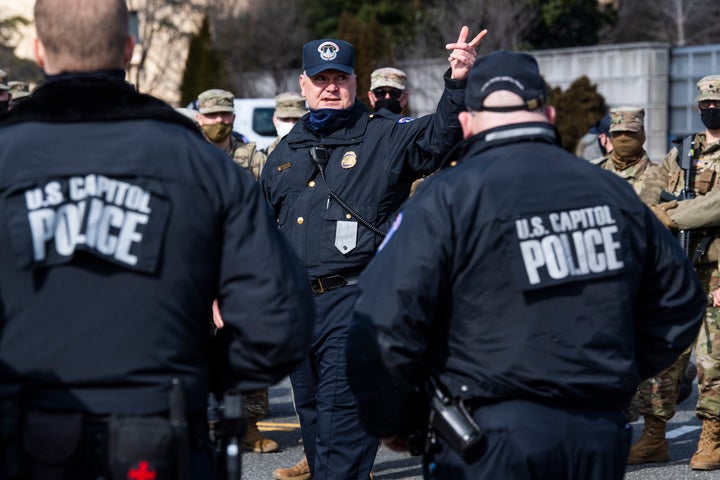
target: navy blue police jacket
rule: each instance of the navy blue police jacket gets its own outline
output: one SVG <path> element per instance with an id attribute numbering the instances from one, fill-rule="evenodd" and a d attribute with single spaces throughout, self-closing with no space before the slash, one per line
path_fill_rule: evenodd
<path id="1" fill-rule="evenodd" d="M 413 180 L 436 171 L 445 154 L 461 139 L 461 129 L 456 115 L 464 109 L 465 82 L 450 79 L 449 72 L 445 74 L 445 88 L 435 113 L 415 119 L 397 116 L 385 110 L 371 115 L 359 101 L 352 108 L 352 116 L 345 127 L 323 137 L 307 128 L 307 114 L 280 143 L 270 156 L 260 179 L 267 203 L 276 219 L 280 230 L 291 244 L 312 278 L 341 273 L 356 273 L 369 262 L 383 238 L 357 222 L 348 211 L 328 196 L 328 191 L 310 157 L 311 147 L 323 145 L 329 150 L 329 160 L 324 170 L 328 186 L 342 200 L 370 223 L 382 230 L 386 228 L 385 224 L 407 197 Z"/>
<path id="2" fill-rule="evenodd" d="M 199 411 L 206 405 L 211 359 L 211 302 L 218 298 L 226 326 L 221 330 L 226 350 L 212 363 L 224 367 L 223 378 L 241 390 L 257 390 L 278 381 L 297 365 L 308 345 L 314 310 L 305 272 L 267 214 L 262 194 L 251 176 L 206 141 L 193 125 L 160 100 L 137 93 L 115 74 L 68 75 L 47 81 L 31 97 L 0 120 L 0 372 L 3 384 L 19 386 L 27 408 L 110 414 L 150 414 L 168 411 L 168 388 L 173 378 L 179 378 L 186 388 L 188 411 Z"/>
<path id="3" fill-rule="evenodd" d="M 674 237 L 657 221 L 624 179 L 579 160 L 556 145 L 556 132 L 550 124 L 526 123 L 493 129 L 463 142 L 449 158 L 449 164 L 411 198 L 395 220 L 388 239 L 360 278 L 360 292 L 348 338 L 347 356 L 349 383 L 358 401 L 362 420 L 372 434 L 382 437 L 408 432 L 419 404 L 414 392 L 430 372 L 439 377 L 451 394 L 474 405 L 511 399 L 528 399 L 564 407 L 620 410 L 626 406 L 640 381 L 666 368 L 696 338 L 707 300 L 690 264 Z"/>

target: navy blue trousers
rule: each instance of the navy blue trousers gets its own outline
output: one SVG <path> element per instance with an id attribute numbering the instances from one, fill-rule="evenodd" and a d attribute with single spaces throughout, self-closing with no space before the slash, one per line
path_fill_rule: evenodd
<path id="1" fill-rule="evenodd" d="M 473 413 L 473 417 L 484 435 L 484 446 L 479 457 L 465 461 L 441 439 L 438 450 L 424 458 L 424 475 L 426 479 L 481 480 L 511 479 L 516 480 L 623 480 L 633 430 L 622 412 L 562 408 L 521 400 L 512 400 L 479 407 Z"/>
<path id="2" fill-rule="evenodd" d="M 346 372 L 345 349 L 348 328 L 358 293 L 357 286 L 348 286 L 315 296 L 316 322 L 312 345 L 308 356 L 302 366 L 290 376 L 293 388 L 296 410 L 300 419 L 303 443 L 313 480 L 368 480 L 377 451 L 379 441 L 365 433 L 360 424 L 355 400 L 349 388 Z"/>

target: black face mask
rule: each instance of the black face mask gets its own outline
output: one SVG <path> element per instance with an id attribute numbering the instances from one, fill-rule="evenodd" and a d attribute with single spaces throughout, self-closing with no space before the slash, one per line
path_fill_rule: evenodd
<path id="1" fill-rule="evenodd" d="M 381 98 L 376 100 L 374 108 L 376 112 L 382 108 L 385 108 L 395 114 L 400 114 L 402 111 L 402 107 L 397 99 L 389 98 Z"/>
<path id="2" fill-rule="evenodd" d="M 720 109 L 714 108 L 710 108 L 702 109 L 701 107 L 700 112 L 701 120 L 702 122 L 708 130 L 716 130 L 720 129 Z"/>
<path id="3" fill-rule="evenodd" d="M 9 100 L 7 101 L 0 101 L 0 113 L 8 111 L 9 107 Z"/>

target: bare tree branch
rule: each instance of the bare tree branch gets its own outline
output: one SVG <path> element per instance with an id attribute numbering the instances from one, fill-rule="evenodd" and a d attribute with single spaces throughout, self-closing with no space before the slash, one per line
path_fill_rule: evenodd
<path id="1" fill-rule="evenodd" d="M 268 95 L 268 91 L 277 93 L 288 88 L 285 82 L 289 69 L 299 68 L 302 45 L 309 40 L 309 34 L 305 24 L 305 17 L 300 2 L 281 0 L 249 0 L 246 10 L 238 5 L 236 0 L 215 0 L 209 14 L 215 35 L 215 44 L 224 60 L 227 73 L 237 96 L 252 96 Z M 250 72 L 269 71 L 268 80 L 272 85 L 258 84 L 257 74 L 250 75 Z"/>
<path id="2" fill-rule="evenodd" d="M 138 90 L 164 98 L 176 95 L 177 85 L 182 77 L 189 39 L 197 29 L 207 8 L 204 0 L 128 0 L 128 8 L 138 12 L 140 42 L 133 58 L 130 78 Z"/>

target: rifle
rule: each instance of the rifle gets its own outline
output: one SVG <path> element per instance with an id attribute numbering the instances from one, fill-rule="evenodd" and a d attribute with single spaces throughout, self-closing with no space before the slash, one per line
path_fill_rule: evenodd
<path id="1" fill-rule="evenodd" d="M 694 199 L 695 195 L 692 184 L 696 152 L 694 146 L 694 135 L 690 135 L 683 137 L 675 137 L 673 140 L 678 152 L 677 160 L 680 167 L 684 173 L 684 187 L 676 198 L 671 192 L 663 191 L 660 198 L 663 202 L 675 200 L 680 201 Z M 680 230 L 677 235 L 678 240 L 683 250 L 689 258 L 693 258 L 690 248 L 691 240 L 691 230 Z"/>
<path id="2" fill-rule="evenodd" d="M 214 459 L 216 478 L 226 480 L 241 480 L 241 441 L 244 431 L 244 425 L 242 415 L 241 393 L 231 390 L 224 393 L 223 403 L 219 403 L 213 399 L 209 402 L 208 413 L 208 420 L 210 428 L 210 440 L 214 447 Z"/>
<path id="3" fill-rule="evenodd" d="M 176 377 L 171 380 L 169 407 L 169 417 L 171 424 L 177 442 L 177 480 L 188 480 L 189 476 L 189 445 L 185 393 L 182 381 Z"/>

